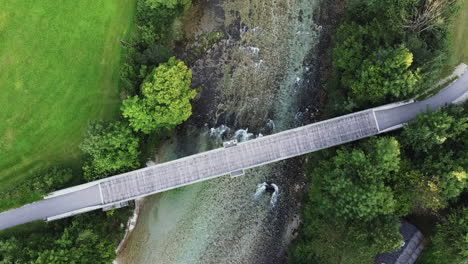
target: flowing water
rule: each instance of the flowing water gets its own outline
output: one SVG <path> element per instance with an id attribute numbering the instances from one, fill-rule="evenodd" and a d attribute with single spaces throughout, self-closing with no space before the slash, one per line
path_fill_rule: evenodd
<path id="1" fill-rule="evenodd" d="M 240 141 L 249 140 L 306 123 L 310 118 L 309 109 L 314 108 L 315 91 L 314 82 L 316 50 L 320 29 L 313 21 L 318 8 L 318 0 L 205 0 L 192 9 L 191 28 L 185 32 L 193 37 L 213 31 L 225 31 L 225 38 L 204 55 L 191 63 L 194 85 L 204 87 L 194 103 L 194 113 L 191 119 L 159 147 L 155 162 L 161 162 L 222 146 L 223 141 L 234 139 Z M 146 199 L 138 223 L 118 258 L 119 263 L 284 263 L 286 248 L 297 220 L 297 213 L 304 177 L 300 168 L 301 157 L 253 169 L 247 170 L 243 176 L 233 178 L 226 176 L 156 195 Z M 281 190 L 268 195 L 261 182 L 274 182 Z"/>

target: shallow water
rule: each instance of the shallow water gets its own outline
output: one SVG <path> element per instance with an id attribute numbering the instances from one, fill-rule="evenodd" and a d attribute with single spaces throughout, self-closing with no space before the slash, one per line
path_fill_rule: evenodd
<path id="1" fill-rule="evenodd" d="M 301 125 L 305 122 L 302 118 L 309 108 L 313 107 L 313 79 L 315 48 L 318 41 L 319 28 L 313 20 L 319 4 L 315 1 L 301 0 L 233 0 L 229 1 L 207 1 L 205 12 L 200 20 L 200 30 L 217 28 L 209 20 L 216 21 L 219 30 L 226 31 L 226 39 L 214 47 L 207 55 L 193 63 L 194 82 L 206 87 L 195 103 L 193 118 L 159 148 L 156 163 L 221 146 L 222 141 L 234 137 L 236 130 L 248 128 L 253 137 Z M 127 245 L 119 256 L 119 263 L 283 263 L 287 244 L 291 238 L 291 225 L 297 224 L 298 197 L 304 182 L 299 159 L 285 161 L 255 169 L 247 170 L 244 176 L 233 178 L 226 176 L 153 196 L 147 199 L 137 225 L 129 239 Z M 270 206 L 270 195 L 264 194 L 255 200 L 257 185 L 266 181 L 273 181 L 281 190 L 274 207 Z M 214 127 L 219 134 L 221 124 L 229 127 L 220 138 L 212 137 Z"/>

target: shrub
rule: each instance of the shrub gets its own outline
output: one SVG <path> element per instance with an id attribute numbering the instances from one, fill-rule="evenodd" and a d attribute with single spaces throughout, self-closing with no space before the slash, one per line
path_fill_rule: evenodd
<path id="1" fill-rule="evenodd" d="M 428 248 L 424 250 L 421 258 L 423 264 L 437 264 L 441 263 L 460 264 L 466 264 L 468 259 L 468 207 L 460 207 L 451 210 L 447 217 L 442 222 L 437 225 L 435 234 L 432 238 L 432 242 Z"/>
<path id="2" fill-rule="evenodd" d="M 344 218 L 350 220 L 371 220 L 380 215 L 388 215 L 394 213 L 396 204 L 391 188 L 385 185 L 386 181 L 394 176 L 391 176 L 399 170 L 399 146 L 397 141 L 393 138 L 380 138 L 370 140 L 360 149 L 349 150 L 342 148 L 338 150 L 336 156 L 327 161 L 324 161 L 313 173 L 321 176 L 322 198 L 319 203 L 324 207 L 326 212 L 340 218 Z"/>
<path id="3" fill-rule="evenodd" d="M 131 129 L 125 123 L 121 122 L 103 123 L 105 122 L 94 122 L 89 125 L 85 139 L 80 146 L 81 150 L 86 154 L 86 160 L 83 168 L 85 180 L 91 181 L 128 170 L 136 168 L 140 165 L 138 160 L 139 152 L 138 148 L 139 144 L 139 139 L 133 133 Z"/>
<path id="4" fill-rule="evenodd" d="M 139 131 L 148 134 L 158 129 L 172 128 L 184 121 L 191 115 L 191 107 L 190 100 L 195 97 L 196 91 L 190 88 L 192 73 L 183 62 L 172 57 L 167 63 L 162 64 L 154 69 L 147 77 L 141 86 L 143 98 L 136 96 L 129 98 L 124 101 L 122 106 L 123 116 L 128 118 L 131 126 L 135 131 Z"/>

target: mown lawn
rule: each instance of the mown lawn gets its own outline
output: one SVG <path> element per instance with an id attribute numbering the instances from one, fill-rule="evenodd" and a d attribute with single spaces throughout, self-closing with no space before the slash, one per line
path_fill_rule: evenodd
<path id="1" fill-rule="evenodd" d="M 454 24 L 453 34 L 454 48 L 454 53 L 451 60 L 451 64 L 456 65 L 463 62 L 463 63 L 468 64 L 468 0 L 462 0 L 461 10 L 460 10 L 456 20 Z"/>
<path id="2" fill-rule="evenodd" d="M 468 0 L 460 0 L 461 5 L 455 20 L 453 24 L 451 35 L 451 39 L 453 46 L 453 51 L 451 55 L 448 60 L 447 64 L 442 71 L 441 78 L 443 78 L 452 74 L 455 67 L 461 63 L 468 64 Z"/>
<path id="3" fill-rule="evenodd" d="M 115 118 L 119 111 L 118 73 L 122 49 L 119 38 L 125 38 L 132 26 L 136 0 L 39 0 L 24 0 L 18 1 L 0 0 L 0 194 L 11 186 L 40 169 L 55 165 L 79 166 L 81 156 L 78 146 L 82 139 L 83 132 L 89 120 Z"/>

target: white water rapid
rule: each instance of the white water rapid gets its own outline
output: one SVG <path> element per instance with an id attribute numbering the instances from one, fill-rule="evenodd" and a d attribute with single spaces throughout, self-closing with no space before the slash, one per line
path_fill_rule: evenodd
<path id="1" fill-rule="evenodd" d="M 275 190 L 274 191 L 271 196 L 270 203 L 271 208 L 275 207 L 278 197 L 279 193 L 279 189 L 277 185 L 273 183 L 270 184 L 270 183 L 263 182 L 263 183 L 257 185 L 257 187 L 256 191 L 254 195 L 254 199 L 256 200 L 264 193 L 265 193 L 268 188 L 272 188 Z"/>

